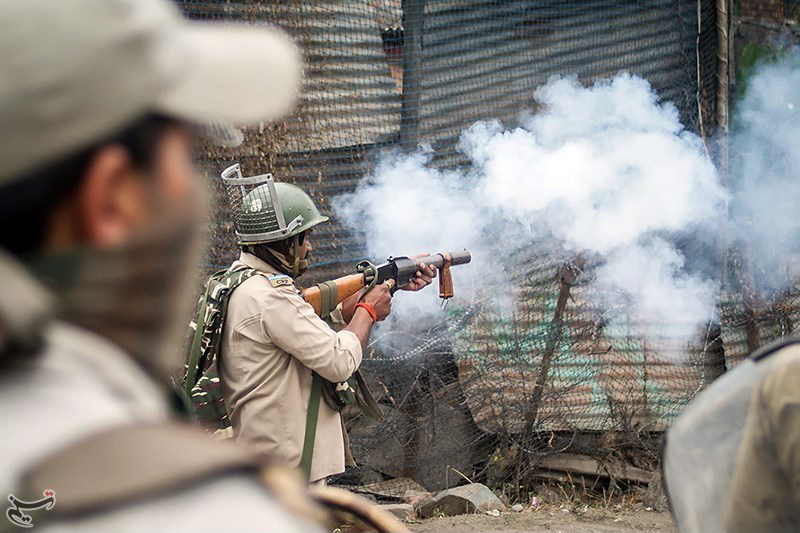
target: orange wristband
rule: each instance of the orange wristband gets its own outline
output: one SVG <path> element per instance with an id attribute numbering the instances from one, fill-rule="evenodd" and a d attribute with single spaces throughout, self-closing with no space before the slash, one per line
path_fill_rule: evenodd
<path id="1" fill-rule="evenodd" d="M 372 318 L 373 324 L 378 321 L 377 315 L 373 307 L 370 305 L 366 303 L 362 302 L 355 304 L 355 308 L 362 308 L 366 310 Z"/>

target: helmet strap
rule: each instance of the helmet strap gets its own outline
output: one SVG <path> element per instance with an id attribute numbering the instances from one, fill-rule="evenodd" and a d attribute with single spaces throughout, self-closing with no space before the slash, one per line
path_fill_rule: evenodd
<path id="1" fill-rule="evenodd" d="M 300 272 L 300 259 L 299 254 L 300 248 L 299 235 L 295 235 L 292 239 L 291 252 L 290 256 L 294 258 L 292 270 L 292 278 L 297 278 Z"/>
<path id="2" fill-rule="evenodd" d="M 288 248 L 282 241 L 280 249 L 285 251 L 280 251 L 268 245 L 272 243 L 262 243 L 258 245 L 247 245 L 243 246 L 243 250 L 256 256 L 281 272 L 288 275 L 295 279 L 302 275 L 308 268 L 308 261 L 299 258 L 300 247 L 300 236 L 296 235 L 290 238 L 287 238 Z"/>

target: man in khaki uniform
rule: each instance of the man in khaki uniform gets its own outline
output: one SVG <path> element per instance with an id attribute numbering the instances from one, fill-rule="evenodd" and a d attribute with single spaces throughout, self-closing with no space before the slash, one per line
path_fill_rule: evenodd
<path id="1" fill-rule="evenodd" d="M 800 344 L 793 344 L 770 355 L 775 360 L 769 372 L 754 389 L 744 431 L 736 460 L 731 488 L 731 497 L 725 522 L 726 531 L 755 533 L 800 531 Z"/>
<path id="2" fill-rule="evenodd" d="M 19 526 L 60 531 L 307 531 L 314 528 L 289 513 L 267 492 L 237 446 L 225 446 L 186 426 L 170 423 L 167 376 L 178 367 L 184 306 L 193 286 L 197 228 L 197 180 L 193 165 L 193 123 L 219 118 L 242 124 L 268 120 L 284 112 L 300 85 L 299 54 L 289 39 L 275 30 L 188 24 L 167 0 L 3 0 L 0 4 L 0 236 L 0 411 L 4 432 L 0 460 L 0 496 L 11 505 L 2 518 L 3 530 Z M 44 493 L 50 507 L 28 510 L 19 501 L 39 501 Z"/>
<path id="3" fill-rule="evenodd" d="M 318 316 L 300 295 L 293 281 L 307 269 L 307 256 L 312 251 L 311 234 L 313 227 L 325 221 L 308 195 L 296 186 L 285 183 L 273 183 L 264 175 L 265 183 L 253 188 L 243 198 L 236 186 L 232 197 L 239 239 L 243 250 L 233 269 L 247 267 L 262 273 L 248 279 L 232 292 L 223 329 L 219 361 L 220 379 L 228 413 L 236 438 L 261 452 L 280 456 L 292 465 L 301 465 L 312 387 L 312 371 L 331 383 L 345 382 L 359 367 L 373 323 L 388 316 L 391 306 L 390 285 L 384 284 L 346 299 L 329 316 L 337 332 Z M 346 435 L 339 412 L 324 402 L 320 403 L 309 476 L 311 482 L 345 471 Z M 429 284 L 435 275 L 434 268 L 423 266 L 406 290 L 419 290 Z M 245 182 L 260 182 L 257 178 L 239 178 Z"/>

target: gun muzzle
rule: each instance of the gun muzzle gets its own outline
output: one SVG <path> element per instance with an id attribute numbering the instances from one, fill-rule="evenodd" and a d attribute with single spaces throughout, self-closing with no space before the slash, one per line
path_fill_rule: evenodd
<path id="1" fill-rule="evenodd" d="M 453 287 L 452 275 L 450 271 L 451 266 L 466 264 L 471 261 L 471 253 L 466 250 L 454 252 L 434 254 L 415 258 L 398 258 L 394 259 L 397 270 L 398 287 L 410 283 L 422 263 L 423 264 L 437 268 L 439 276 L 439 283 L 440 297 L 443 299 L 448 299 L 452 297 L 454 292 Z"/>

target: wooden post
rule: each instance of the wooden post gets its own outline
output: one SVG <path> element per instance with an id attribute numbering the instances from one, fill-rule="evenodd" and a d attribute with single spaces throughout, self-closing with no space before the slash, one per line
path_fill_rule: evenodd
<path id="1" fill-rule="evenodd" d="M 400 140 L 401 147 L 406 151 L 414 151 L 419 143 L 419 130 L 421 97 L 422 63 L 425 0 L 402 0 L 403 22 L 403 80 Z"/>
<path id="2" fill-rule="evenodd" d="M 542 355 L 542 361 L 535 384 L 529 410 L 526 416 L 526 426 L 528 431 L 532 433 L 540 409 L 543 390 L 547 383 L 550 365 L 560 342 L 563 330 L 563 313 L 569 298 L 571 288 L 582 270 L 584 265 L 584 260 L 582 256 L 578 256 L 575 260 L 564 264 L 560 270 L 560 288 L 555 310 L 547 335 L 545 349 Z"/>

